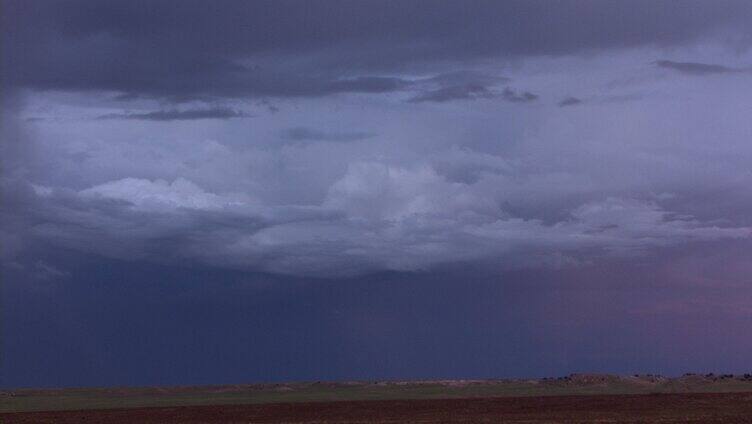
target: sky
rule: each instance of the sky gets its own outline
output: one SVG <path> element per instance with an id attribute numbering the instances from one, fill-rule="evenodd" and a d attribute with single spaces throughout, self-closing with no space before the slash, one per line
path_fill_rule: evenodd
<path id="1" fill-rule="evenodd" d="M 216 384 L 314 380 L 546 377 L 579 372 L 681 374 L 685 372 L 748 372 L 752 347 L 752 125 L 752 2 L 731 0 L 709 1 L 385 1 L 1 0 L 0 5 L 0 196 L 0 387 Z"/>

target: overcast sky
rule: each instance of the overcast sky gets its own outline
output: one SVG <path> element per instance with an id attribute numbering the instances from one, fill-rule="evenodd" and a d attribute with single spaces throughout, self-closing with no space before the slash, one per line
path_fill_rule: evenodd
<path id="1" fill-rule="evenodd" d="M 622 372 L 747 371 L 752 343 L 745 333 L 752 325 L 752 31 L 752 3 L 745 1 L 203 1 L 1 1 L 2 243 L 3 386 L 213 383 L 308 379 L 546 376 L 579 371 Z"/>

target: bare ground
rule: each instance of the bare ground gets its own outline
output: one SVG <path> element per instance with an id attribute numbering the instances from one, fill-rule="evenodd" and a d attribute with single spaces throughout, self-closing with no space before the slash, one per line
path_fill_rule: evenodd
<path id="1" fill-rule="evenodd" d="M 157 423 L 399 423 L 664 423 L 752 423 L 752 392 L 742 393 L 701 393 L 625 395 L 511 397 L 497 397 L 454 399 L 391 400 L 281 403 L 253 405 L 217 405 L 35 412 L 0 413 L 0 423 L 10 423 Z"/>

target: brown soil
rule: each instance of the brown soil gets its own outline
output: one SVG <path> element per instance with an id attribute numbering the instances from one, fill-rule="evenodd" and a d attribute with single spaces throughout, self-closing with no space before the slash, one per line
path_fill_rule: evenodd
<path id="1" fill-rule="evenodd" d="M 246 405 L 224 405 L 42 412 L 0 414 L 0 422 L 5 423 L 197 423 L 500 423 L 711 423 L 752 423 L 752 393 L 694 394 L 617 395 L 599 396 L 564 396 L 485 398 L 430 400 L 351 401 Z"/>

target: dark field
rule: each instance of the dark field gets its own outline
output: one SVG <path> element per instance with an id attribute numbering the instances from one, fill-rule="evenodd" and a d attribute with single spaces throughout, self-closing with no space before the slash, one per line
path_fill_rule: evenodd
<path id="1" fill-rule="evenodd" d="M 136 423 L 416 423 L 441 422 L 479 423 L 485 422 L 564 423 L 598 422 L 603 423 L 670 423 L 703 422 L 752 423 L 752 375 L 734 376 L 692 375 L 676 378 L 652 376 L 571 375 L 563 378 L 532 380 L 373 382 L 328 383 L 324 382 L 194 387 L 142 388 L 24 389 L 0 391 L 0 423 L 77 423 L 81 422 Z"/>
<path id="2" fill-rule="evenodd" d="M 9 423 L 66 423 L 101 422 L 110 424 L 123 423 L 485 423 L 580 423 L 587 422 L 612 423 L 752 423 L 752 393 L 705 393 L 692 394 L 512 397 L 490 398 L 320 402 L 250 405 L 198 406 L 101 410 L 44 412 L 6 414 L 1 417 Z"/>

